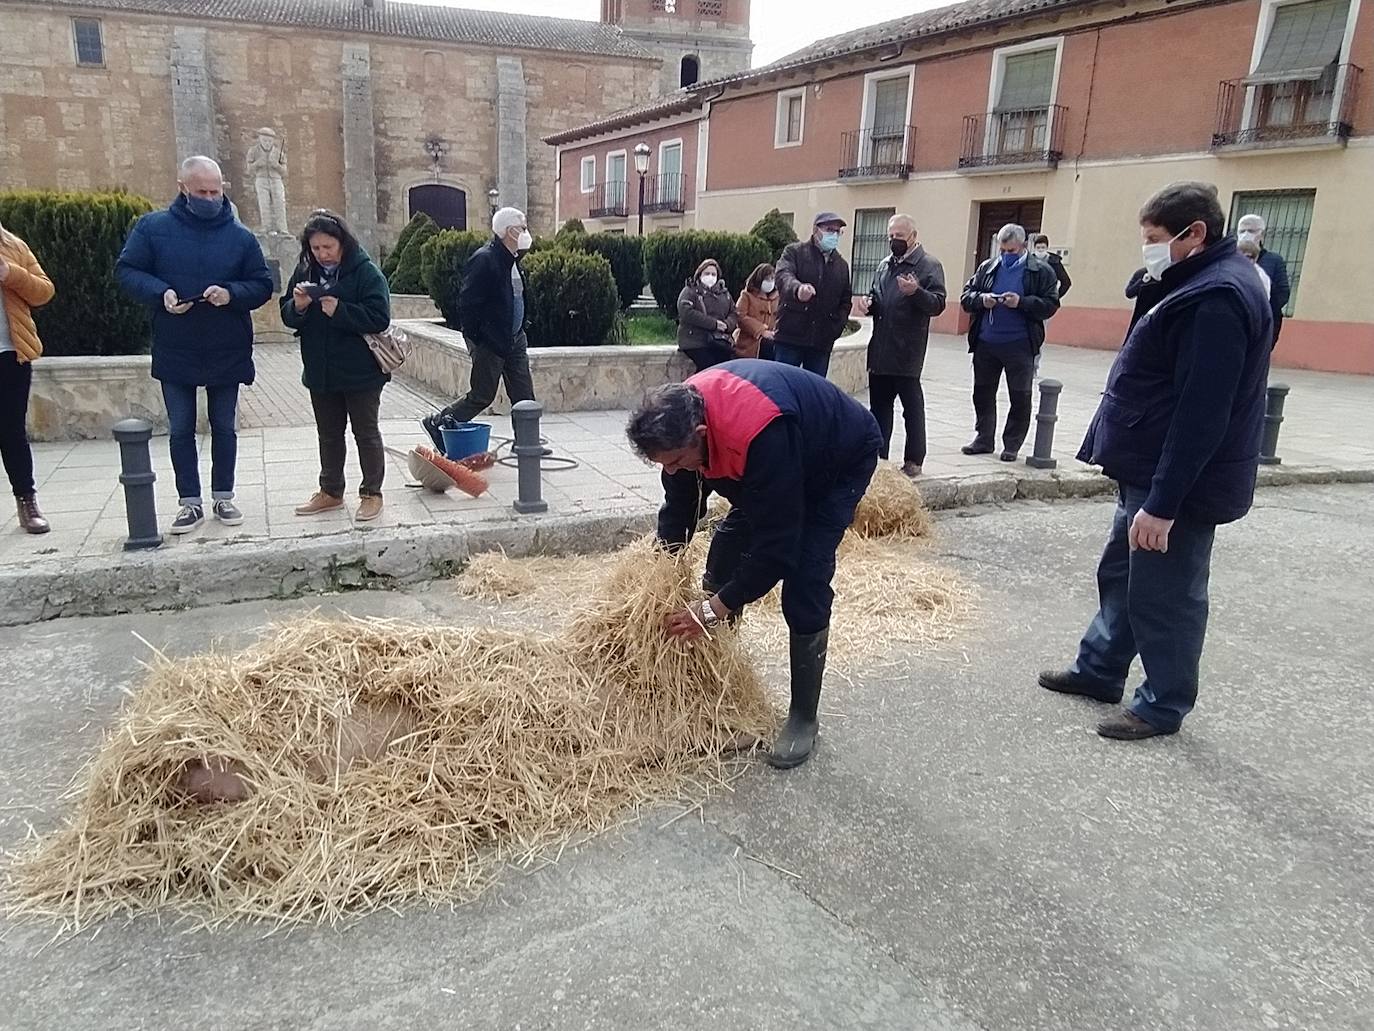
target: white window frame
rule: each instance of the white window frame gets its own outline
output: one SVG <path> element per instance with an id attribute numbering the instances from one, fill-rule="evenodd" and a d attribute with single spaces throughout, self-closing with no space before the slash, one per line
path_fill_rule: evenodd
<path id="1" fill-rule="evenodd" d="M 107 50 L 104 35 L 103 19 L 85 15 L 71 16 L 70 22 L 73 48 L 73 55 L 76 66 L 82 68 L 105 68 L 107 64 Z M 93 22 L 97 28 L 100 44 L 100 61 L 96 63 L 82 61 L 77 36 L 77 22 Z"/>
<path id="2" fill-rule="evenodd" d="M 596 184 L 596 169 L 597 163 L 595 155 L 588 155 L 580 158 L 579 169 L 579 185 L 581 194 L 586 195 L 594 192 Z M 588 183 L 587 168 L 591 168 L 590 183 Z"/>
<path id="3" fill-rule="evenodd" d="M 1056 51 L 1046 127 L 1046 142 L 1053 138 L 1055 110 L 1063 57 L 1063 36 L 1043 38 L 1028 42 L 994 49 L 986 110 L 983 155 L 989 154 L 994 138 L 994 123 L 993 116 L 1005 75 L 1006 57 L 1052 49 Z"/>
<path id="4" fill-rule="evenodd" d="M 776 96 L 775 129 L 775 150 L 801 146 L 805 135 L 807 87 L 799 87 L 791 89 L 779 91 Z M 802 109 L 798 140 L 789 142 L 786 138 L 787 124 L 787 116 L 789 101 L 799 96 L 802 100 Z"/>
<path id="5" fill-rule="evenodd" d="M 665 174 L 664 153 L 672 147 L 677 147 L 679 151 L 678 170 L 677 174 L 683 178 L 680 195 L 677 199 L 685 206 L 686 199 L 685 180 L 685 149 L 683 137 L 661 140 L 657 152 L 657 164 L 654 173 L 661 178 Z M 662 185 L 660 183 L 659 200 L 663 201 Z"/>
<path id="6" fill-rule="evenodd" d="M 1247 74 L 1252 74 L 1260 61 L 1279 8 L 1309 0 L 1262 0 Z M 1338 73 L 1334 86 L 1335 98 L 1343 97 L 1352 46 L 1360 8 L 1361 0 L 1351 0 L 1347 18 L 1347 22 L 1338 59 Z M 1242 116 L 1241 127 L 1245 129 L 1252 128 L 1253 109 L 1256 90 L 1252 87 L 1247 87 Z"/>
<path id="7" fill-rule="evenodd" d="M 620 149 L 608 152 L 605 159 L 603 185 L 607 187 L 613 182 L 610 171 L 612 160 L 616 158 L 623 158 L 624 175 L 622 179 L 616 180 L 622 184 L 623 189 L 622 204 L 628 207 L 629 192 L 628 187 L 629 181 L 628 177 L 632 166 L 629 161 L 627 148 Z"/>
<path id="8" fill-rule="evenodd" d="M 862 133 L 875 128 L 873 121 L 876 116 L 876 87 L 878 82 L 903 78 L 907 79 L 907 92 L 905 112 L 902 123 L 904 129 L 902 153 L 906 154 L 911 144 L 910 135 L 911 130 L 914 87 L 914 65 L 909 65 L 902 68 L 883 70 L 866 74 L 864 78 L 859 124 L 860 140 L 860 153 L 856 159 L 862 166 Z M 868 146 L 872 146 L 871 138 Z"/>

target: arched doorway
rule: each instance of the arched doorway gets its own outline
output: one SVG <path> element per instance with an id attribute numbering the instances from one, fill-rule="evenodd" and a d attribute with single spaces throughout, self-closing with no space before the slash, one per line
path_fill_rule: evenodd
<path id="1" fill-rule="evenodd" d="M 421 212 L 428 214 L 441 229 L 452 229 L 465 230 L 467 226 L 467 201 L 465 191 L 445 184 L 429 183 L 411 187 L 408 192 L 408 219 Z"/>
<path id="2" fill-rule="evenodd" d="M 697 83 L 700 78 L 700 65 L 699 58 L 694 55 L 687 55 L 682 58 L 680 68 L 680 87 L 688 87 Z"/>

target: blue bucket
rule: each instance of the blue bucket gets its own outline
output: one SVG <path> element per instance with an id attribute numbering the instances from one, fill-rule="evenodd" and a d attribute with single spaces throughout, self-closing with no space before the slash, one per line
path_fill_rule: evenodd
<path id="1" fill-rule="evenodd" d="M 442 427 L 441 431 L 444 444 L 444 454 L 448 459 L 456 461 L 488 451 L 490 442 L 490 425 L 481 423 L 462 423 L 455 427 Z"/>

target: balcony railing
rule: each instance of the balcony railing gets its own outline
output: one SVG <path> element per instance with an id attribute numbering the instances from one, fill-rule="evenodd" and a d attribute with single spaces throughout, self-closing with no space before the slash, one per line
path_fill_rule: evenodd
<path id="1" fill-rule="evenodd" d="M 960 170 L 1001 169 L 1012 167 L 1032 167 L 1055 168 L 1062 157 L 1067 109 L 1060 104 L 1005 110 L 969 115 L 964 118 L 962 146 L 958 166 Z"/>
<path id="2" fill-rule="evenodd" d="M 907 179 L 913 170 L 916 129 L 912 126 L 890 126 L 851 131 L 842 134 L 842 150 L 838 178 L 843 179 Z"/>
<path id="3" fill-rule="evenodd" d="M 687 210 L 687 195 L 686 176 L 682 174 L 666 173 L 645 178 L 644 209 L 645 214 L 670 212 L 681 213 Z"/>
<path id="4" fill-rule="evenodd" d="M 629 193 L 627 183 L 623 181 L 612 181 L 594 184 L 589 201 L 589 217 L 595 218 L 626 217 L 629 213 L 628 197 Z"/>
<path id="5" fill-rule="evenodd" d="M 1317 79 L 1301 78 L 1256 83 L 1241 79 L 1222 81 L 1219 88 L 1216 126 L 1212 139 L 1213 149 L 1232 148 L 1240 149 L 1311 145 L 1325 140 L 1336 144 L 1350 137 L 1362 71 L 1359 66 L 1332 64 Z"/>

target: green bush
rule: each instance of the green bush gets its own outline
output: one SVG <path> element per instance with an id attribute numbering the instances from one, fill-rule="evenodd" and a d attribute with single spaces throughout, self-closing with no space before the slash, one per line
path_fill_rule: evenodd
<path id="1" fill-rule="evenodd" d="M 458 307 L 458 300 L 464 268 L 471 255 L 488 241 L 488 235 L 480 231 L 443 230 L 432 236 L 421 245 L 421 274 L 424 288 L 440 311 L 449 327 L 456 330 L 461 329 Z"/>
<path id="2" fill-rule="evenodd" d="M 437 225 L 427 213 L 421 212 L 415 214 L 402 230 L 394 246 L 387 254 L 381 265 L 381 271 L 389 280 L 396 271 L 401 257 L 414 234 L 423 226 L 427 224 L 433 226 L 437 229 Z"/>
<path id="3" fill-rule="evenodd" d="M 621 233 L 574 233 L 564 235 L 561 230 L 555 241 L 557 245 L 569 249 L 602 255 L 610 263 L 619 296 L 619 308 L 626 311 L 641 294 L 645 283 L 643 238 Z"/>
<path id="4" fill-rule="evenodd" d="M 759 264 L 771 262 L 773 258 L 768 244 L 752 234 L 692 230 L 679 232 L 656 232 L 647 237 L 644 247 L 644 261 L 650 286 L 660 309 L 675 320 L 677 297 L 703 259 L 713 258 L 720 264 L 723 279 L 732 296 L 737 296 L 748 277 Z"/>
<path id="5" fill-rule="evenodd" d="M 397 260 L 396 268 L 389 278 L 390 291 L 395 294 L 420 294 L 425 292 L 422 264 L 423 245 L 439 233 L 438 225 L 426 216 L 426 222 L 417 226 Z"/>
<path id="6" fill-rule="evenodd" d="M 789 244 L 797 241 L 797 236 L 792 225 L 784 218 L 778 209 L 774 208 L 767 212 L 751 229 L 750 233 L 766 242 L 772 254 L 771 261 L 776 262 L 780 257 L 784 248 Z"/>
<path id="7" fill-rule="evenodd" d="M 523 263 L 529 288 L 525 296 L 530 346 L 600 346 L 611 337 L 619 309 L 617 289 L 609 261 L 599 255 L 559 248 L 528 256 Z"/>
<path id="8" fill-rule="evenodd" d="M 154 209 L 151 200 L 118 191 L 79 193 L 44 191 L 0 192 L 0 223 L 27 243 L 55 285 L 55 299 L 33 313 L 48 356 L 122 355 L 147 353 L 150 343 L 150 320 L 145 307 L 123 295 L 115 281 L 115 263 L 136 218 Z"/>
<path id="9" fill-rule="evenodd" d="M 561 240 L 565 237 L 579 235 L 586 235 L 587 231 L 582 221 L 577 218 L 571 218 L 565 221 L 555 234 L 555 238 Z"/>

